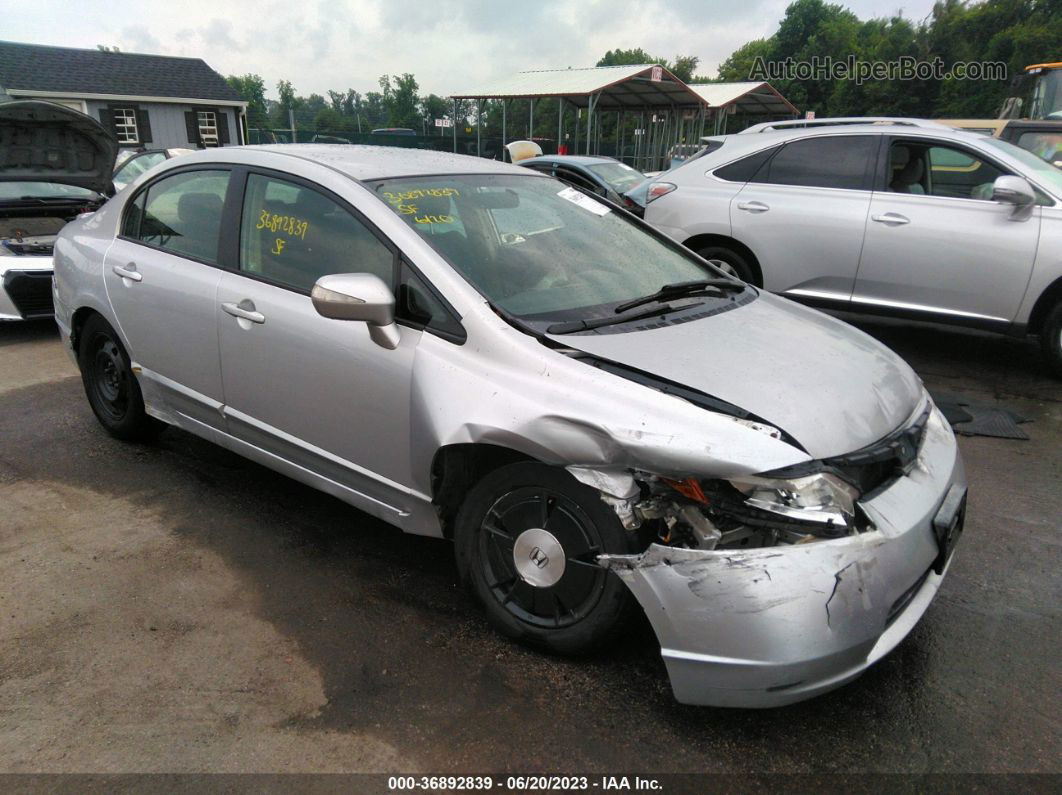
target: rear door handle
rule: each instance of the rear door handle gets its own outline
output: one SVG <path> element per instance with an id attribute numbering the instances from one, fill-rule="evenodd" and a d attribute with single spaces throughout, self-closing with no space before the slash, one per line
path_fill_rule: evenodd
<path id="1" fill-rule="evenodd" d="M 252 323 L 261 324 L 265 323 L 266 318 L 262 313 L 255 311 L 254 304 L 248 299 L 244 299 L 240 304 L 225 302 L 221 304 L 223 310 L 227 313 L 237 318 L 246 320 Z"/>
<path id="2" fill-rule="evenodd" d="M 760 213 L 768 211 L 770 209 L 768 205 L 758 201 L 751 201 L 747 202 L 739 202 L 737 205 L 739 209 L 753 213 Z"/>
<path id="3" fill-rule="evenodd" d="M 872 216 L 872 220 L 879 223 L 896 226 L 908 224 L 910 222 L 908 218 L 900 214 L 891 212 L 880 215 L 876 215 Z"/>
<path id="4" fill-rule="evenodd" d="M 135 263 L 131 262 L 127 266 L 115 265 L 112 269 L 114 273 L 124 279 L 128 279 L 135 282 L 141 282 L 144 276 L 137 271 Z"/>

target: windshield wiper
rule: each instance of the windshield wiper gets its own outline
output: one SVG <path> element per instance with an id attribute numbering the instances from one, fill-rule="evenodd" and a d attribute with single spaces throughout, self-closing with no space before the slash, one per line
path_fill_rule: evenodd
<path id="1" fill-rule="evenodd" d="M 666 305 L 630 316 L 597 318 L 598 319 L 568 321 L 552 324 L 545 331 L 549 334 L 566 334 L 589 330 L 663 315 L 677 310 L 670 305 Z M 701 304 L 693 304 L 679 308 L 683 310 L 692 308 Z"/>
<path id="2" fill-rule="evenodd" d="M 677 298 L 704 294 L 707 290 L 730 291 L 739 292 L 744 290 L 746 286 L 743 282 L 726 279 L 706 279 L 668 284 L 663 286 L 657 292 L 616 306 L 614 312 L 621 313 L 645 304 Z"/>

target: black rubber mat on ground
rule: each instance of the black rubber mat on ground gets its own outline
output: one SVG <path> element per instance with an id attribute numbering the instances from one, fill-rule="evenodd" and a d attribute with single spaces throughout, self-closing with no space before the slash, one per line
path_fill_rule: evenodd
<path id="1" fill-rule="evenodd" d="M 1007 409 L 973 403 L 960 396 L 941 394 L 934 394 L 933 399 L 957 434 L 972 436 L 984 436 L 1028 441 L 1029 437 L 1018 425 L 1031 421 Z"/>

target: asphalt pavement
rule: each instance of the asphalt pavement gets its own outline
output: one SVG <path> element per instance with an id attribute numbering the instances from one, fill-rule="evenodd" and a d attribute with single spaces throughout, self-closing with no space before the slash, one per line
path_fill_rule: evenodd
<path id="1" fill-rule="evenodd" d="M 920 624 L 896 650 L 855 682 L 823 697 L 779 710 L 743 711 L 682 706 L 673 701 L 655 639 L 644 620 L 636 621 L 616 647 L 591 659 L 569 660 L 526 650 L 491 632 L 475 602 L 458 586 L 449 542 L 408 536 L 341 503 L 181 431 L 170 429 L 153 445 L 127 445 L 109 438 L 96 423 L 51 322 L 0 325 L 0 772 L 396 771 L 442 773 L 571 772 L 855 773 L 1060 772 L 1062 727 L 1060 606 L 1062 602 L 1062 382 L 1050 378 L 1033 343 L 962 330 L 860 319 L 858 324 L 907 358 L 930 387 L 1029 416 L 1028 441 L 961 437 L 970 483 L 968 525 L 942 590 Z"/>

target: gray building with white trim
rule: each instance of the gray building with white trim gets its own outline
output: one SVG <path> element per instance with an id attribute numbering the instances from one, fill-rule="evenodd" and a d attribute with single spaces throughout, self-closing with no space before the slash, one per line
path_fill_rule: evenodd
<path id="1" fill-rule="evenodd" d="M 201 59 L 69 48 L 0 41 L 0 102 L 18 99 L 41 99 L 67 106 L 97 118 L 117 135 L 121 148 L 198 148 L 243 144 L 246 139 L 246 104 L 221 76 Z"/>

